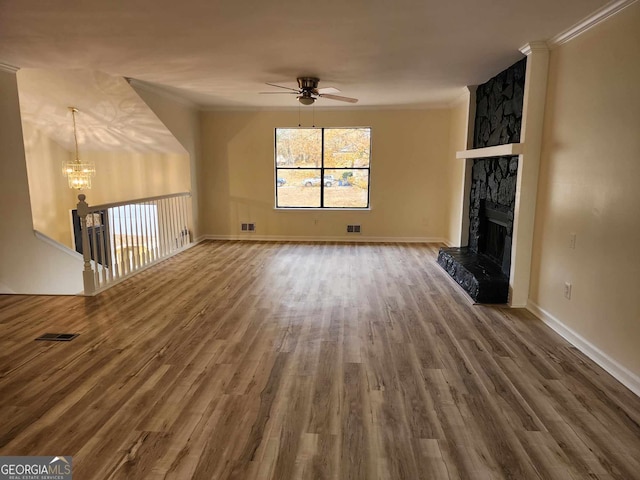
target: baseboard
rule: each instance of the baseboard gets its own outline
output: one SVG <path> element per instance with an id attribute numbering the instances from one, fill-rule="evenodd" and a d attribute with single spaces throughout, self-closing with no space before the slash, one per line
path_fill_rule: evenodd
<path id="1" fill-rule="evenodd" d="M 540 307 L 534 302 L 529 300 L 526 308 L 533 314 L 583 353 L 615 378 L 635 394 L 640 397 L 640 378 L 632 372 L 602 351 L 597 347 L 577 333 L 568 327 L 560 320 L 545 310 Z"/>
<path id="2" fill-rule="evenodd" d="M 353 236 L 322 236 L 318 237 L 306 236 L 288 236 L 266 235 L 245 234 L 241 235 L 203 235 L 198 238 L 199 241 L 206 240 L 264 241 L 285 242 L 340 242 L 351 243 L 355 242 L 360 243 L 439 243 L 448 244 L 448 241 L 439 237 L 382 237 L 366 236 L 354 234 Z"/>

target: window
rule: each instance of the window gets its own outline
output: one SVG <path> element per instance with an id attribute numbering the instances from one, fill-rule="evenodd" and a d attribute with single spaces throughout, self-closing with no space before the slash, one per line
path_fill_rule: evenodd
<path id="1" fill-rule="evenodd" d="M 276 128 L 275 139 L 276 208 L 368 208 L 369 204 L 371 128 Z"/>

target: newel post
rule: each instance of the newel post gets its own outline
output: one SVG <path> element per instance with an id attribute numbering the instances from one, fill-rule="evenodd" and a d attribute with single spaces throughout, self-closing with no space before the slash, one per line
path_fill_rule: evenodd
<path id="1" fill-rule="evenodd" d="M 77 211 L 80 221 L 82 241 L 82 245 L 84 264 L 83 274 L 84 294 L 87 295 L 92 295 L 95 291 L 95 280 L 94 273 L 91 266 L 91 250 L 87 226 L 87 216 L 89 212 L 89 205 L 85 202 L 86 196 L 83 194 L 79 194 L 78 197 Z"/>

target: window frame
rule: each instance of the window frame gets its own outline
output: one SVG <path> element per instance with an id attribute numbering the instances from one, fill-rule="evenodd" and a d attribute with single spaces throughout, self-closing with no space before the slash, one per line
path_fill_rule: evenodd
<path id="1" fill-rule="evenodd" d="M 371 135 L 372 127 L 366 127 L 355 126 L 347 127 L 299 127 L 275 127 L 274 132 L 274 177 L 275 199 L 275 210 L 282 210 L 370 210 L 371 173 L 372 141 Z M 325 130 L 338 130 L 341 129 L 369 129 L 369 158 L 368 167 L 325 167 Z M 321 167 L 278 167 L 277 161 L 278 157 L 277 142 L 277 136 L 278 130 L 321 130 Z M 367 170 L 367 201 L 366 206 L 361 207 L 347 206 L 340 207 L 336 206 L 324 206 L 324 194 L 325 184 L 324 180 L 325 170 L 343 170 L 347 171 L 360 170 Z M 320 206 L 278 206 L 278 188 L 282 188 L 277 186 L 278 178 L 278 170 L 284 170 L 301 171 L 305 170 L 314 171 L 320 171 Z"/>

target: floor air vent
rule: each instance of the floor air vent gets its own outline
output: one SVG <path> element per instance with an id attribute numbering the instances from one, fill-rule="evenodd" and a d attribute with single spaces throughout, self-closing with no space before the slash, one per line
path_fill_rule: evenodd
<path id="1" fill-rule="evenodd" d="M 46 333 L 35 339 L 37 341 L 70 341 L 80 334 L 74 333 L 76 334 L 70 333 Z"/>

